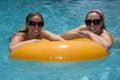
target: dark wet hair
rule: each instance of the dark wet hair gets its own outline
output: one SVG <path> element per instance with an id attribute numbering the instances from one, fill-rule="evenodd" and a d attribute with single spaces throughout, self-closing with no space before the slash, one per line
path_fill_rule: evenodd
<path id="1" fill-rule="evenodd" d="M 26 17 L 26 19 L 25 23 L 27 24 L 29 22 L 30 18 L 34 17 L 35 16 L 39 16 L 42 20 L 44 23 L 44 20 L 41 14 L 37 12 L 33 12 L 29 13 Z M 25 25 L 25 29 L 21 30 L 19 30 L 19 32 L 23 32 L 27 33 L 28 31 L 27 27 Z M 43 26 L 44 26 L 44 25 L 43 24 Z"/>
<path id="2" fill-rule="evenodd" d="M 101 17 L 99 18 L 103 21 L 103 25 L 101 26 L 101 30 L 106 29 L 105 26 L 105 21 L 104 23 L 105 19 L 104 21 L 104 15 L 102 11 L 98 9 L 94 9 L 92 10 L 91 10 L 87 13 L 86 18 L 87 20 L 87 18 L 90 13 L 96 13 Z"/>

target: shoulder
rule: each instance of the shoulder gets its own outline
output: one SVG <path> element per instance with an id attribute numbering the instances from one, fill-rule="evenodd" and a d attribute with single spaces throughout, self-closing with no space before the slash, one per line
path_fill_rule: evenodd
<path id="1" fill-rule="evenodd" d="M 103 34 L 102 32 L 101 37 L 110 38 L 111 40 L 115 40 L 114 39 L 113 35 L 109 32 L 107 30 L 103 29 Z"/>
<path id="2" fill-rule="evenodd" d="M 21 40 L 25 39 L 25 35 L 27 34 L 20 32 L 18 32 L 15 34 L 14 35 L 11 39 L 12 40 L 23 39 Z"/>
<path id="3" fill-rule="evenodd" d="M 103 33 L 101 34 L 106 35 L 104 34 L 108 35 L 111 35 L 110 32 L 106 31 L 108 30 L 103 29 Z"/>
<path id="4" fill-rule="evenodd" d="M 52 33 L 50 31 L 46 30 L 42 30 L 41 34 L 44 35 L 42 34 L 47 34 Z"/>
<path id="5" fill-rule="evenodd" d="M 42 30 L 41 35 L 43 37 L 48 36 L 53 34 L 53 33 L 47 30 Z"/>
<path id="6" fill-rule="evenodd" d="M 16 35 L 19 36 L 25 35 L 26 33 L 21 32 L 17 32 Z"/>
<path id="7" fill-rule="evenodd" d="M 20 37 L 24 37 L 25 38 L 26 37 L 26 33 L 19 32 L 15 34 L 17 35 L 15 36 Z"/>

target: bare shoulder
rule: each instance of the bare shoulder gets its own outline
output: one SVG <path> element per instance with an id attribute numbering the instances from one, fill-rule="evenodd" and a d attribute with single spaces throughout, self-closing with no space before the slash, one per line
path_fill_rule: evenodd
<path id="1" fill-rule="evenodd" d="M 111 35 L 112 37 L 111 33 L 104 29 L 102 34 L 105 35 Z"/>
<path id="2" fill-rule="evenodd" d="M 42 30 L 41 35 L 44 35 L 51 34 L 53 33 L 47 30 Z"/>
<path id="3" fill-rule="evenodd" d="M 25 33 L 18 32 L 19 33 L 14 34 L 16 35 L 10 40 L 24 40 L 25 36 Z"/>
<path id="4" fill-rule="evenodd" d="M 40 34 L 43 38 L 47 38 L 47 37 L 55 35 L 56 34 L 54 34 L 51 32 L 47 30 L 42 30 L 41 34 Z"/>
<path id="5" fill-rule="evenodd" d="M 106 30 L 103 30 L 103 34 L 102 32 L 101 37 L 109 38 L 113 40 L 114 40 L 114 38 L 111 33 Z"/>
<path id="6" fill-rule="evenodd" d="M 25 33 L 19 32 L 18 33 L 17 31 L 16 36 L 25 36 Z"/>
<path id="7" fill-rule="evenodd" d="M 42 33 L 46 33 L 50 31 L 47 30 L 42 30 Z"/>

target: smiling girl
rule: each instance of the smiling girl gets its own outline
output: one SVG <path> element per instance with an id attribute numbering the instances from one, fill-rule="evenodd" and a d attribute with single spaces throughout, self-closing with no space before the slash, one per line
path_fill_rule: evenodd
<path id="1" fill-rule="evenodd" d="M 114 39 L 113 38 L 111 34 L 105 29 L 105 25 L 104 14 L 102 13 L 103 12 L 97 9 L 94 10 L 90 10 L 87 14 L 85 20 L 85 25 L 82 25 L 76 28 L 66 32 L 62 34 L 61 33 L 61 37 L 62 37 L 67 40 L 67 39 L 71 39 L 77 37 L 81 37 L 88 38 L 98 43 L 104 47 L 105 49 L 109 50 L 112 45 Z"/>
<path id="2" fill-rule="evenodd" d="M 43 37 L 45 39 L 47 39 L 51 41 L 58 41 L 65 40 L 63 38 L 46 30 L 41 29 L 44 27 L 44 22 L 43 18 L 41 14 L 37 12 L 32 12 L 28 14 L 26 18 L 25 27 L 25 29 L 17 32 L 11 39 L 11 41 L 9 47 L 10 51 L 14 50 L 15 48 L 23 44 L 28 43 L 42 41 Z"/>

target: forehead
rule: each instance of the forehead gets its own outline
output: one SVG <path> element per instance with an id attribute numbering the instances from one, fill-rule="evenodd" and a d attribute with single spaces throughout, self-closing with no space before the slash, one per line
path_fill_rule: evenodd
<path id="1" fill-rule="evenodd" d="M 89 13 L 87 17 L 87 19 L 99 19 L 100 18 L 99 14 L 95 13 Z"/>
<path id="2" fill-rule="evenodd" d="M 41 17 L 36 15 L 36 16 L 31 17 L 30 20 L 38 21 L 42 21 L 42 18 Z"/>

